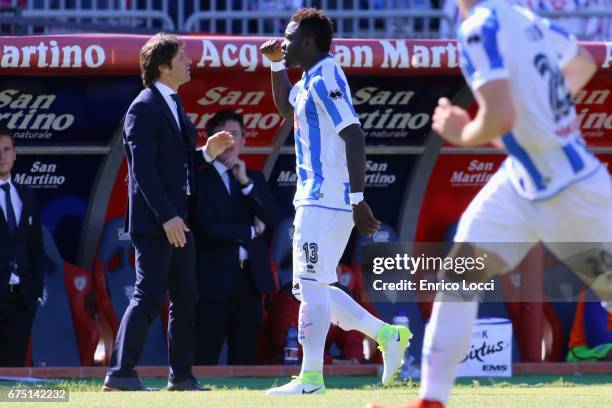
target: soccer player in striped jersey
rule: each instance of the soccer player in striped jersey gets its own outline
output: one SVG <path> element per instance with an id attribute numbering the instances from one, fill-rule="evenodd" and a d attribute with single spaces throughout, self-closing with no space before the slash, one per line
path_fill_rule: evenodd
<path id="1" fill-rule="evenodd" d="M 609 264 L 612 235 L 612 190 L 609 172 L 586 147 L 581 135 L 572 98 L 594 76 L 596 66 L 590 54 L 569 34 L 549 21 L 505 0 L 457 0 L 465 19 L 458 31 L 463 74 L 480 107 L 472 120 L 465 110 L 441 97 L 433 117 L 433 129 L 447 141 L 458 146 L 484 145 L 500 138 L 509 155 L 502 166 L 477 195 L 462 215 L 454 241 L 454 251 L 462 253 L 467 247 L 467 243 L 475 243 L 476 255 L 487 254 L 489 273 L 494 274 L 514 269 L 537 241 L 543 241 L 552 253 L 583 278 L 591 274 L 595 289 L 610 296 L 610 284 L 602 279 Z M 443 292 L 436 299 L 424 340 L 420 400 L 404 407 L 441 408 L 447 404 L 457 368 L 468 349 L 478 308 L 476 297 L 463 301 Z"/>
<path id="2" fill-rule="evenodd" d="M 298 322 L 298 340 L 303 346 L 303 361 L 300 375 L 288 384 L 268 390 L 267 395 L 306 394 L 320 394 L 325 392 L 322 372 L 325 340 L 331 321 L 345 330 L 358 330 L 376 340 L 383 353 L 384 364 L 383 384 L 389 384 L 400 367 L 404 352 L 412 335 L 407 328 L 386 324 L 369 313 L 343 291 L 331 285 L 337 281 L 336 269 L 354 225 L 365 235 L 371 235 L 379 228 L 380 222 L 375 219 L 363 196 L 365 172 L 365 143 L 359 120 L 352 103 L 350 90 L 344 72 L 329 53 L 332 39 L 332 21 L 319 10 L 303 8 L 297 11 L 286 28 L 284 41 L 270 40 L 262 45 L 261 52 L 271 60 L 273 96 L 277 109 L 288 121 L 293 118 L 298 178 L 294 204 L 296 209 L 293 245 L 293 294 L 301 301 Z M 301 80 L 293 86 L 288 78 L 286 67 L 298 67 L 304 70 Z"/>

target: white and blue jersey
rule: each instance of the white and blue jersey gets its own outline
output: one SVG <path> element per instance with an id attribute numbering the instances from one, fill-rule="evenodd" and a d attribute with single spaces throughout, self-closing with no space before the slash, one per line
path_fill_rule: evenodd
<path id="1" fill-rule="evenodd" d="M 595 173 L 600 166 L 599 161 L 586 149 L 580 131 L 573 102 L 560 69 L 577 54 L 578 46 L 575 37 L 546 20 L 535 15 L 526 9 L 509 3 L 505 0 L 483 0 L 472 8 L 470 15 L 461 25 L 458 32 L 463 74 L 473 91 L 489 81 L 508 78 L 517 115 L 512 131 L 502 136 L 502 142 L 510 155 L 503 165 L 515 189 L 523 197 L 530 200 L 547 199 L 557 194 L 571 184 Z"/>
<path id="2" fill-rule="evenodd" d="M 351 211 L 349 200 L 349 177 L 344 142 L 338 134 L 350 124 L 360 124 L 352 103 L 350 90 L 344 73 L 333 57 L 329 55 L 310 68 L 294 86 L 290 93 L 289 100 L 294 108 L 294 131 L 296 155 L 297 186 L 294 201 L 295 208 L 307 205 L 333 209 Z"/>

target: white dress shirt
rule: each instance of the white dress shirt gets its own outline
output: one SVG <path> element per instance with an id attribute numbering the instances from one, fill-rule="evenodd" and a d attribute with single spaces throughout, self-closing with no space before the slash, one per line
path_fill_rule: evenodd
<path id="1" fill-rule="evenodd" d="M 231 195 L 230 180 L 228 173 L 230 170 L 224 165 L 218 161 L 214 161 L 213 166 L 220 176 L 226 188 L 227 192 Z M 240 246 L 239 249 L 239 260 L 243 261 L 248 259 L 248 252 L 244 247 Z M 242 195 L 248 195 L 252 191 L 253 185 L 252 183 L 245 188 L 241 189 Z M 254 226 L 251 226 L 251 239 L 255 238 L 256 232 Z"/>
<path id="2" fill-rule="evenodd" d="M 7 183 L 10 185 L 10 189 L 11 201 L 15 215 L 16 223 L 18 226 L 20 222 L 22 209 L 23 205 L 18 193 L 10 177 L 8 180 L 0 180 L 0 186 L 1 186 Z M 6 194 L 4 190 L 0 189 L 0 205 L 2 209 L 5 220 L 8 220 L 6 198 Z M 21 279 L 15 274 L 11 273 L 9 284 L 19 284 Z"/>
<path id="3" fill-rule="evenodd" d="M 177 92 L 168 86 L 158 81 L 153 84 L 159 91 L 170 109 L 177 124 L 178 128 L 182 131 L 181 126 L 181 121 L 179 120 L 179 116 L 178 105 L 171 95 L 177 94 Z M 210 157 L 209 157 L 205 148 L 200 148 L 196 150 L 201 151 L 206 162 L 210 163 L 214 160 Z M 189 170 L 187 170 L 187 182 L 185 187 L 186 189 L 187 195 L 191 195 L 191 187 L 189 184 Z"/>
<path id="4" fill-rule="evenodd" d="M 178 93 L 168 86 L 158 81 L 153 84 L 159 91 L 163 97 L 169 107 L 178 126 L 180 130 L 181 128 L 178 112 L 178 107 L 176 103 L 172 97 L 172 95 Z M 207 154 L 206 148 L 200 148 L 196 150 L 201 151 L 206 162 L 209 163 L 214 160 Z"/>

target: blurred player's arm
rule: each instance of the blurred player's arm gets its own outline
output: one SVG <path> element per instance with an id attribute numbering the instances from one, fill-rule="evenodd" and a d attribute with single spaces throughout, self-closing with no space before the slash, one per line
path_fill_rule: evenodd
<path id="1" fill-rule="evenodd" d="M 585 86 L 596 72 L 597 70 L 597 66 L 591 54 L 582 46 L 579 46 L 575 56 L 562 66 L 562 70 L 566 85 L 573 96 Z"/>
<path id="2" fill-rule="evenodd" d="M 271 82 L 272 86 L 274 103 L 279 113 L 284 117 L 288 119 L 292 118 L 293 114 L 293 108 L 289 101 L 289 96 L 292 86 L 287 73 L 286 68 L 275 72 L 271 71 Z M 281 41 L 273 39 L 266 42 L 260 47 L 260 51 L 273 62 L 281 62 L 283 59 L 283 55 L 281 49 Z"/>
<path id="3" fill-rule="evenodd" d="M 438 105 L 434 112 L 432 128 L 447 141 L 455 145 L 467 147 L 487 144 L 498 138 L 512 129 L 516 117 L 516 113 L 508 79 L 497 79 L 485 83 L 475 91 L 475 96 L 479 106 L 476 116 L 472 121 L 464 109 L 451 104 L 447 98 L 440 98 Z"/>

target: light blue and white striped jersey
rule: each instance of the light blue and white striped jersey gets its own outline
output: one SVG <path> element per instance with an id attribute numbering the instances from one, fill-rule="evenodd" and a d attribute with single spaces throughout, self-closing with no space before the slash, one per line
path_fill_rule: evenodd
<path id="1" fill-rule="evenodd" d="M 296 155 L 296 167 L 298 179 L 294 203 L 295 207 L 309 205 L 351 211 L 349 200 L 349 179 L 345 149 L 345 143 L 338 134 L 347 126 L 360 123 L 352 103 L 350 90 L 344 73 L 333 57 L 329 55 L 310 68 L 294 86 L 290 93 L 289 100 L 294 108 L 294 131 Z"/>
<path id="2" fill-rule="evenodd" d="M 511 132 L 502 136 L 502 140 L 509 156 L 504 165 L 517 192 L 530 201 L 550 198 L 575 181 L 588 177 L 599 168 L 600 162 L 587 150 L 579 128 L 574 105 L 561 71 L 562 67 L 577 54 L 578 46 L 576 38 L 549 21 L 541 18 L 526 9 L 503 0 L 483 0 L 472 8 L 470 15 L 461 25 L 458 32 L 463 74 L 471 88 L 475 90 L 490 81 L 503 78 L 509 80 L 517 118 Z"/>

